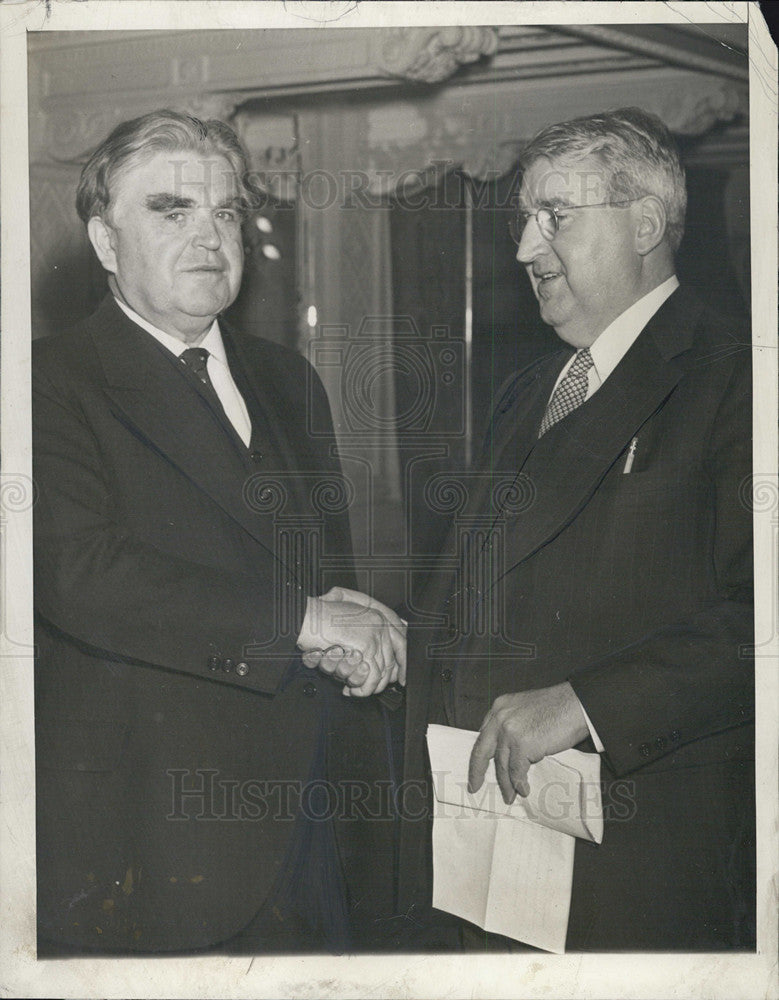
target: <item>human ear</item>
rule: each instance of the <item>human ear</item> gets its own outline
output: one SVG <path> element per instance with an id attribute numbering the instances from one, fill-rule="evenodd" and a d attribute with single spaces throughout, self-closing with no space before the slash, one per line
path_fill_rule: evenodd
<path id="1" fill-rule="evenodd" d="M 638 200 L 636 204 L 640 212 L 635 237 L 636 251 L 643 256 L 647 255 L 659 245 L 665 237 L 667 226 L 667 218 L 665 206 L 661 199 L 653 195 L 648 195 Z"/>
<path id="2" fill-rule="evenodd" d="M 99 260 L 105 270 L 115 274 L 117 269 L 114 230 L 99 216 L 94 216 L 88 220 L 87 228 L 88 236 Z"/>

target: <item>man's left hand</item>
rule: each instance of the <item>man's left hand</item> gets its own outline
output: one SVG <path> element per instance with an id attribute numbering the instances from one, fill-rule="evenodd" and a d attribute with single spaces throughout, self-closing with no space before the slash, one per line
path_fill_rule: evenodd
<path id="1" fill-rule="evenodd" d="M 588 730 L 581 704 L 569 683 L 565 682 L 553 687 L 504 695 L 497 698 L 484 720 L 470 757 L 468 789 L 472 794 L 481 787 L 490 759 L 494 757 L 497 779 L 504 801 L 508 804 L 514 801 L 517 792 L 524 797 L 529 794 L 528 772 L 530 765 L 549 755 L 573 747 L 587 737 Z"/>

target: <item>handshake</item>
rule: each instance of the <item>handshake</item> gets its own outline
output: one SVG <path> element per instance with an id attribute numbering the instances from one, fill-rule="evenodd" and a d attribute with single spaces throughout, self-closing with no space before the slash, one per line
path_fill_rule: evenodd
<path id="1" fill-rule="evenodd" d="M 303 661 L 307 667 L 319 669 L 345 683 L 343 693 L 348 696 L 364 697 L 382 692 L 390 683 L 406 684 L 406 637 L 407 623 L 388 607 L 364 594 L 337 586 L 320 598 L 309 598 L 306 613 L 297 643 L 303 654 Z"/>

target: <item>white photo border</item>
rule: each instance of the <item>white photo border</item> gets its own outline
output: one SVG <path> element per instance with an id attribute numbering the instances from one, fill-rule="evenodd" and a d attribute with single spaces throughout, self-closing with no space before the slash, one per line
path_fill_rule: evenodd
<path id="1" fill-rule="evenodd" d="M 2 379 L 0 507 L 0 558 L 2 562 L 0 677 L 0 990 L 9 997 L 508 997 L 653 998 L 663 996 L 731 999 L 779 995 L 777 976 L 777 868 L 779 704 L 779 637 L 776 633 L 778 509 L 755 512 L 756 634 L 762 650 L 757 662 L 758 802 L 758 954 L 589 954 L 445 955 L 150 958 L 35 960 L 35 898 L 31 518 L 32 499 L 29 371 L 31 334 L 30 303 L 27 74 L 27 33 L 41 31 L 159 30 L 188 28 L 219 29 L 366 27 L 444 24 L 543 24 L 655 22 L 748 23 L 750 56 L 750 163 L 754 377 L 754 472 L 776 492 L 777 456 L 777 161 L 777 52 L 756 3 L 455 2 L 339 2 L 267 3 L 226 1 L 128 0 L 48 0 L 0 5 L 2 129 Z"/>

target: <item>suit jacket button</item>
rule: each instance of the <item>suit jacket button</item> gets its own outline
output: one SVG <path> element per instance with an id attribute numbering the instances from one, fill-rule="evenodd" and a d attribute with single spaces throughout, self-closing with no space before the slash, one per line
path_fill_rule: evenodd
<path id="1" fill-rule="evenodd" d="M 234 664 L 233 660 L 229 658 L 225 658 L 223 662 L 222 668 L 224 672 L 231 672 L 233 668 Z"/>
<path id="2" fill-rule="evenodd" d="M 658 750 L 662 751 L 665 747 L 667 742 L 666 738 L 661 736 L 655 740 L 655 746 Z"/>
<path id="3" fill-rule="evenodd" d="M 680 740 L 681 736 L 680 732 L 677 730 L 673 730 L 670 735 L 672 740 L 672 741 L 677 742 Z"/>
<path id="4" fill-rule="evenodd" d="M 247 663 L 240 661 L 236 666 L 235 671 L 237 675 L 241 677 L 245 677 L 249 672 L 249 667 Z"/>
<path id="5" fill-rule="evenodd" d="M 307 682 L 303 688 L 303 694 L 307 697 L 313 697 L 317 694 L 317 689 L 316 685 L 312 682 Z"/>
<path id="6" fill-rule="evenodd" d="M 208 666 L 211 671 L 219 670 L 222 664 L 221 658 L 217 656 L 213 656 L 208 659 Z"/>
<path id="7" fill-rule="evenodd" d="M 444 668 L 441 673 L 442 679 L 447 682 L 452 680 L 453 675 L 453 671 L 449 668 Z"/>
<path id="8" fill-rule="evenodd" d="M 252 451 L 250 456 L 252 461 L 256 463 L 261 463 L 263 459 L 263 454 L 259 451 L 256 450 Z"/>
<path id="9" fill-rule="evenodd" d="M 639 747 L 639 753 L 644 757 L 649 757 L 651 753 L 651 749 L 649 743 L 642 743 Z"/>

